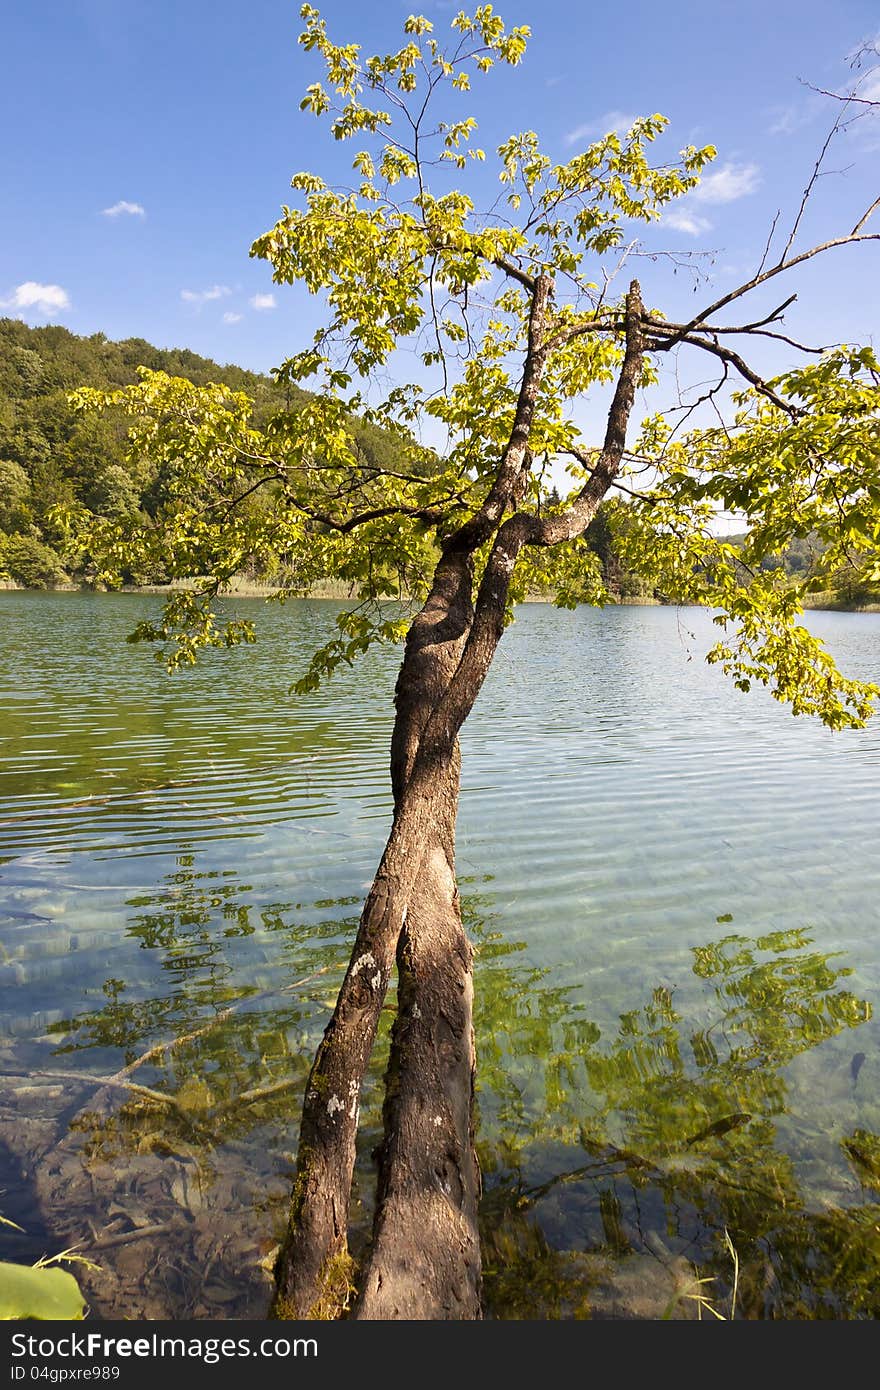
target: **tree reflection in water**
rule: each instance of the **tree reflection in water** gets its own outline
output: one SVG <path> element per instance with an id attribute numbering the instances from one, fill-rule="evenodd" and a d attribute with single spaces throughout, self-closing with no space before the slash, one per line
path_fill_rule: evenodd
<path id="1" fill-rule="evenodd" d="M 605 1039 L 564 988 L 543 988 L 538 972 L 511 966 L 509 943 L 483 940 L 479 976 L 483 1111 L 491 1107 L 493 1124 L 482 1128 L 483 1213 L 487 1310 L 496 1317 L 652 1317 L 696 1315 L 696 1302 L 686 1296 L 697 1278 L 712 1280 L 702 1288 L 728 1316 L 734 1267 L 724 1234 L 728 1232 L 739 1261 L 736 1316 L 751 1318 L 872 1318 L 880 1312 L 880 1211 L 877 1137 L 862 1129 L 840 1139 L 821 1194 L 807 1191 L 779 1134 L 790 1114 L 786 1066 L 798 1056 L 870 1018 L 870 1006 L 840 985 L 850 972 L 839 955 L 817 953 L 804 930 L 749 937 L 735 934 L 692 950 L 692 975 L 703 987 L 702 1027 L 676 1010 L 671 987 L 658 985 L 642 1008 L 621 1014 L 615 1036 Z"/>
<path id="2" fill-rule="evenodd" d="M 843 986 L 849 971 L 842 956 L 816 951 L 806 931 L 726 936 L 695 949 L 680 982 L 659 984 L 641 1006 L 620 1014 L 613 1034 L 593 1021 L 577 990 L 528 962 L 524 947 L 496 933 L 481 895 L 466 890 L 462 902 L 477 951 L 477 1013 L 486 1313 L 497 1318 L 694 1316 L 697 1286 L 728 1316 L 733 1272 L 727 1232 L 739 1259 L 737 1318 L 872 1318 L 880 1314 L 880 1121 L 844 1129 L 816 1156 L 804 1134 L 803 1101 L 792 1097 L 789 1063 L 870 1018 L 870 1006 Z M 52 1143 L 29 1157 L 42 1166 L 41 1201 L 54 1230 L 76 1237 L 91 1230 L 105 1271 L 90 1288 L 96 1311 L 111 1316 L 261 1316 L 271 1288 L 263 1270 L 286 1219 L 298 1099 L 341 976 L 356 919 L 337 915 L 350 902 L 252 908 L 239 878 L 200 872 L 184 858 L 158 894 L 131 901 L 128 936 L 161 965 L 162 991 L 110 977 L 100 1005 L 59 1025 L 48 1071 L 69 1072 Z M 365 1194 L 371 1190 L 372 1150 L 380 1135 L 381 1050 L 361 1102 L 365 1117 L 355 1184 Z M 364 1196 L 357 1233 L 361 1251 L 368 1236 L 370 1211 Z M 177 1272 L 152 1282 L 165 1257 Z M 99 1067 L 106 1084 L 84 1080 Z"/>

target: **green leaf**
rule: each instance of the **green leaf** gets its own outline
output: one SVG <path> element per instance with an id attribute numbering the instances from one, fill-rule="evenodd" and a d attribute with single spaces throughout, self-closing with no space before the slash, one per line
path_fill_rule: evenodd
<path id="1" fill-rule="evenodd" d="M 58 1268 L 37 1268 L 0 1261 L 0 1320 L 28 1319 L 49 1320 L 80 1320 L 84 1318 L 86 1303 L 77 1282 L 71 1274 Z"/>

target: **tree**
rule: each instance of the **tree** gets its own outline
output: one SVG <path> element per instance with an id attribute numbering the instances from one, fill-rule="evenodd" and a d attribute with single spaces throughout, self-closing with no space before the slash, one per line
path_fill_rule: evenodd
<path id="1" fill-rule="evenodd" d="M 162 643 L 170 668 L 195 660 L 201 647 L 254 639 L 251 624 L 219 615 L 215 599 L 251 558 L 271 554 L 300 593 L 327 576 L 348 582 L 356 599 L 294 689 L 304 693 L 374 642 L 405 639 L 391 748 L 393 823 L 358 929 L 347 973 L 306 1085 L 289 1227 L 277 1265 L 274 1317 L 322 1316 L 472 1318 L 480 1314 L 479 1175 L 474 1150 L 471 949 L 461 921 L 454 858 L 460 731 L 478 695 L 514 605 L 535 579 L 553 585 L 559 603 L 603 602 L 603 580 L 582 539 L 604 498 L 618 491 L 628 503 L 608 510 L 617 556 L 650 590 L 716 608 L 721 640 L 710 654 L 744 691 L 754 682 L 833 728 L 858 727 L 870 717 L 878 687 L 847 678 L 798 618 L 805 596 L 846 559 L 868 578 L 880 574 L 879 363 L 867 348 L 836 347 L 770 378 L 741 354 L 738 339 L 812 353 L 779 328 L 793 295 L 770 311 L 728 322 L 731 306 L 815 256 L 879 238 L 865 228 L 880 199 L 839 236 L 801 250 L 799 236 L 821 158 L 781 251 L 771 256 L 775 225 L 756 273 L 682 322 L 667 319 L 635 279 L 619 294 L 614 276 L 639 253 L 628 224 L 657 220 L 666 204 L 695 186 L 714 149 L 686 147 L 673 162 L 650 163 L 649 150 L 667 124 L 652 114 L 555 165 L 531 131 L 511 136 L 497 150 L 501 197 L 487 214 L 475 207 L 486 153 L 474 145 L 475 119 L 454 114 L 472 79 L 522 58 L 529 30 L 506 27 L 488 4 L 453 19 L 451 46 L 444 50 L 427 18 L 409 17 L 399 51 L 365 59 L 358 45 L 333 43 L 317 10 L 304 5 L 301 43 L 325 64 L 325 82 L 310 86 L 302 107 L 329 120 L 335 140 L 356 139 L 357 187 L 341 192 L 310 172 L 293 176 L 297 201 L 252 248 L 280 284 L 300 283 L 327 303 L 327 325 L 276 371 L 280 382 L 319 388 L 258 426 L 246 394 L 143 369 L 139 385 L 114 392 L 80 391 L 80 409 L 121 409 L 131 421 L 129 452 L 162 472 L 165 495 L 148 524 L 131 516 L 93 524 L 74 508 L 57 514 L 72 530 L 84 527 L 109 583 L 133 565 L 196 582 L 169 597 L 160 622 L 143 624 L 134 636 Z M 361 1084 L 396 961 L 398 1005 L 389 1059 L 373 1241 L 363 1269 L 355 1272 L 345 1242 Z M 628 444 L 637 392 L 659 387 L 658 364 L 669 353 L 707 358 L 718 376 L 671 415 L 652 414 Z M 569 415 L 570 402 L 603 385 L 612 393 L 603 440 L 590 447 Z M 806 535 L 818 539 L 816 566 L 784 582 L 760 561 Z M 381 427 L 397 441 L 393 457 L 357 447 L 354 420 Z M 419 354 L 421 380 L 384 388 L 402 344 Z M 548 505 L 547 467 L 560 457 L 570 460 L 570 495 Z M 733 545 L 714 526 L 719 507 L 740 513 L 745 534 Z M 442 448 L 418 442 L 413 432 L 425 417 L 447 436 Z M 453 109 L 443 120 L 433 114 L 443 93 Z M 471 171 L 475 197 L 454 185 Z"/>

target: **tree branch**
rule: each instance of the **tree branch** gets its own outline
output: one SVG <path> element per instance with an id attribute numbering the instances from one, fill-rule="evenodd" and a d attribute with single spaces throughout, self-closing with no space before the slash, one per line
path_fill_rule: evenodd
<path id="1" fill-rule="evenodd" d="M 534 278 L 504 257 L 495 257 L 494 264 L 506 274 L 521 283 L 530 293 L 535 294 L 537 282 Z"/>
<path id="2" fill-rule="evenodd" d="M 717 341 L 711 341 L 680 330 L 667 340 L 655 341 L 652 345 L 654 351 L 667 351 L 680 342 L 690 344 L 710 353 L 734 367 L 744 379 L 778 408 L 793 418 L 801 413 L 798 408 L 785 401 L 751 368 L 739 354 L 721 346 Z"/>
<path id="3" fill-rule="evenodd" d="M 446 513 L 435 508 L 421 507 L 410 507 L 402 504 L 369 510 L 339 522 L 328 514 L 316 511 L 288 494 L 286 501 L 309 518 L 342 534 L 347 534 L 361 525 L 373 520 L 395 515 L 403 515 L 421 519 L 433 525 L 440 525 L 446 518 Z"/>
<path id="4" fill-rule="evenodd" d="M 633 280 L 627 296 L 625 321 L 626 331 L 626 347 L 623 361 L 609 412 L 603 447 L 588 479 L 571 508 L 559 515 L 543 519 L 531 517 L 524 543 L 545 546 L 571 539 L 585 530 L 619 471 L 625 450 L 626 434 L 646 345 L 643 323 L 644 314 L 639 283 Z"/>
<path id="5" fill-rule="evenodd" d="M 862 228 L 880 204 L 880 197 L 869 207 L 848 235 L 830 239 L 786 260 L 781 260 L 768 270 L 761 272 L 720 298 L 703 310 L 679 330 L 678 341 L 710 316 L 777 275 L 802 263 L 823 252 L 840 246 L 859 243 L 866 240 L 880 240 L 880 233 L 860 234 Z"/>
<path id="6" fill-rule="evenodd" d="M 553 283 L 549 275 L 541 274 L 536 278 L 529 320 L 526 359 L 511 432 L 494 480 L 480 508 L 444 542 L 444 554 L 455 552 L 471 553 L 488 538 L 510 504 L 519 501 L 523 482 L 530 460 L 528 444 L 538 394 L 549 348 L 545 338 L 545 329 Z"/>

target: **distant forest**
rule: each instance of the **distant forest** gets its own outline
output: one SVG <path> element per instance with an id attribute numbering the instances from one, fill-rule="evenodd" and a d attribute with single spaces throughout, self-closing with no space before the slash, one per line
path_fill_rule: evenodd
<path id="1" fill-rule="evenodd" d="M 306 398 L 306 392 L 277 384 L 272 378 L 232 365 L 224 366 L 185 349 L 160 349 L 137 337 L 114 343 L 100 333 L 85 338 L 56 325 L 33 329 L 17 319 L 0 318 L 0 578 L 33 588 L 49 588 L 64 584 L 90 584 L 89 558 L 66 553 L 64 533 L 51 518 L 54 507 L 78 503 L 104 518 L 151 518 L 163 501 L 163 479 L 142 465 L 135 467 L 126 458 L 124 423 L 100 417 L 73 414 L 66 393 L 83 385 L 111 391 L 136 381 L 139 365 L 186 378 L 199 386 L 214 381 L 246 393 L 255 402 L 255 423 L 262 423 L 283 406 Z M 607 508 L 599 513 L 586 534 L 586 544 L 599 560 L 609 597 L 618 601 L 662 600 L 626 569 L 615 552 Z M 394 466 L 396 442 L 377 427 L 354 421 L 356 444 L 373 464 Z M 878 602 L 880 594 L 841 571 L 825 598 L 830 606 L 857 607 Z M 767 565 L 792 576 L 805 572 L 817 550 L 807 537 Z M 254 566 L 244 577 L 283 585 L 286 576 Z M 165 583 L 167 575 L 130 573 L 124 577 L 132 585 Z"/>
<path id="2" fill-rule="evenodd" d="M 53 508 L 77 503 L 108 519 L 154 516 L 164 500 L 163 478 L 147 467 L 132 465 L 126 457 L 124 421 L 73 413 L 66 394 L 82 385 L 111 391 L 135 382 L 139 365 L 185 378 L 200 386 L 213 381 L 243 392 L 254 401 L 254 423 L 261 424 L 285 405 L 307 398 L 305 391 L 277 384 L 272 378 L 231 365 L 224 366 L 185 349 L 159 349 L 139 337 L 113 343 L 100 333 L 85 338 L 56 325 L 32 329 L 19 320 L 0 317 L 0 576 L 30 587 L 51 587 L 66 583 L 89 583 L 89 560 L 65 554 L 64 533 L 52 519 Z M 358 447 L 373 464 L 393 464 L 394 442 L 375 426 L 358 423 L 354 430 Z M 162 584 L 165 574 L 127 574 L 130 584 Z M 251 578 L 284 579 L 252 571 Z"/>

